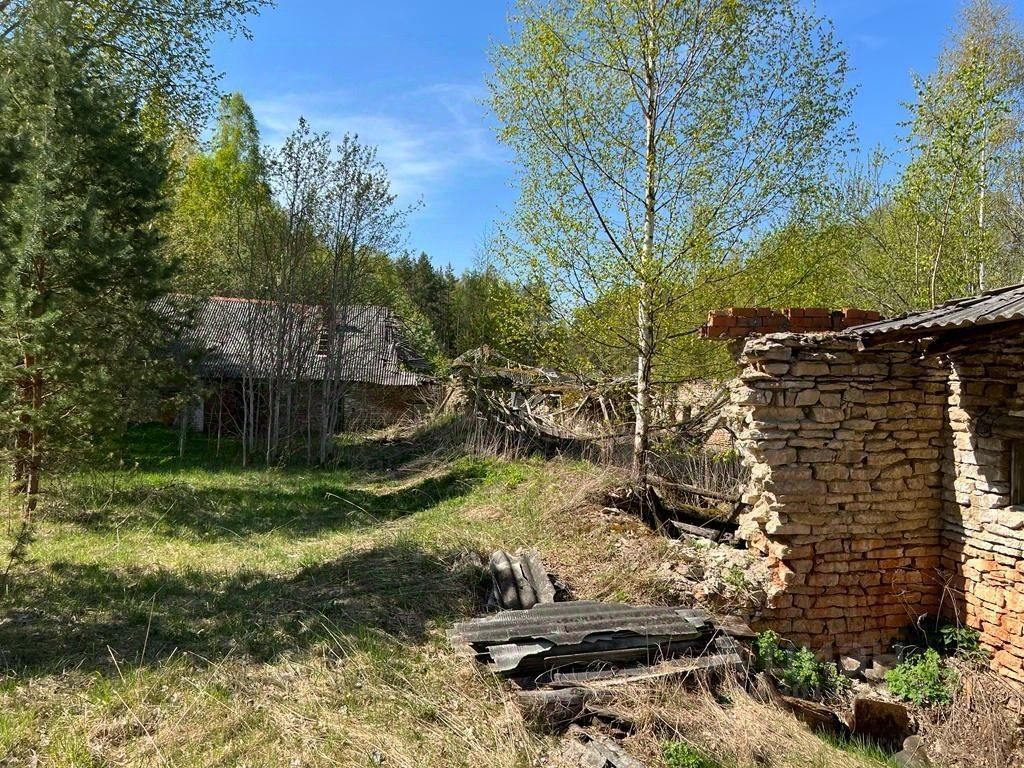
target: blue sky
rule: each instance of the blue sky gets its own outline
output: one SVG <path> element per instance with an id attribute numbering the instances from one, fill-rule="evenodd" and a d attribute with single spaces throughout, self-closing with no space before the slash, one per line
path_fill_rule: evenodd
<path id="1" fill-rule="evenodd" d="M 423 203 L 409 221 L 408 248 L 426 251 L 439 266 L 450 263 L 458 271 L 470 266 L 494 225 L 515 204 L 514 169 L 511 155 L 497 143 L 485 105 L 489 45 L 506 37 L 508 5 L 504 0 L 378 0 L 369 3 L 346 0 L 279 0 L 279 5 L 251 22 L 254 39 L 221 40 L 214 49 L 214 63 L 224 74 L 223 89 L 242 92 L 252 105 L 266 143 L 277 143 L 304 114 L 314 129 L 333 133 L 358 132 L 362 140 L 377 145 L 402 201 Z M 837 35 L 847 49 L 853 70 L 852 82 L 860 88 L 852 110 L 862 148 L 892 144 L 907 113 L 900 103 L 913 99 L 911 72 L 929 73 L 960 8 L 962 0 L 819 0 L 818 9 L 833 20 Z"/>

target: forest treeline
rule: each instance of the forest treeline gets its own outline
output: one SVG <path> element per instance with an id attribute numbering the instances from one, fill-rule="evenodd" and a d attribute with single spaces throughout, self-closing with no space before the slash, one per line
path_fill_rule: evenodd
<path id="1" fill-rule="evenodd" d="M 586 17 L 570 2 L 522 3 L 511 43 L 496 49 L 491 103 L 501 123 L 501 138 L 518 154 L 522 195 L 518 208 L 481 250 L 479 265 L 456 275 L 442 254 L 406 253 L 406 243 L 369 253 L 353 292 L 360 302 L 390 304 L 404 319 L 413 342 L 439 368 L 461 353 L 486 343 L 509 358 L 602 376 L 631 374 L 638 356 L 637 305 L 645 283 L 658 296 L 651 348 L 652 385 L 728 373 L 729 362 L 719 347 L 698 343 L 694 333 L 710 308 L 732 305 L 857 306 L 893 315 L 1024 279 L 1020 250 L 1024 229 L 1024 148 L 1021 127 L 1024 87 L 1024 36 L 1006 6 L 986 0 L 966 5 L 932 73 L 914 79 L 916 95 L 890 149 L 857 148 L 850 106 L 854 88 L 843 49 L 826 21 L 789 2 L 752 3 L 745 20 L 695 19 L 709 28 L 732 22 L 738 36 L 759 14 L 771 34 L 746 53 L 746 71 L 705 72 L 706 87 L 728 76 L 710 96 L 705 87 L 676 95 L 672 126 L 684 125 L 659 166 L 657 218 L 669 223 L 656 234 L 654 259 L 645 268 L 630 263 L 629 251 L 643 252 L 638 236 L 643 216 L 630 202 L 643 200 L 642 173 L 642 151 L 634 125 L 613 123 L 609 110 L 627 104 L 621 93 L 595 109 L 594 89 L 614 93 L 614 75 L 572 64 L 574 38 L 591 52 L 614 46 L 607 30 L 632 28 L 642 40 L 644 24 L 681 25 L 694 14 L 688 3 L 668 3 L 680 17 L 618 19 L 631 5 Z M 254 287 L 239 281 L 237 224 L 228 223 L 244 184 L 262 184 L 268 165 L 253 116 L 241 94 L 222 99 L 210 142 L 200 143 L 191 135 L 167 137 L 174 148 L 167 247 L 183 267 L 174 284 L 190 292 L 252 293 Z M 736 115 L 719 115 L 726 84 L 748 112 L 761 110 L 761 123 L 746 124 Z M 561 46 L 558 65 L 538 79 L 536 63 Z M 767 100 L 772 77 L 794 91 L 783 100 Z M 785 118 L 786 130 L 767 131 L 769 118 Z M 739 155 L 769 159 L 746 165 Z M 373 136 L 352 138 L 372 147 Z"/>

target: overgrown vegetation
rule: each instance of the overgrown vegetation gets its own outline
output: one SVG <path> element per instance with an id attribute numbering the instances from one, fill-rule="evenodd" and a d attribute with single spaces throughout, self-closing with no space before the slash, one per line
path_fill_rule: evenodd
<path id="1" fill-rule="evenodd" d="M 770 629 L 758 634 L 756 645 L 756 666 L 758 670 L 769 673 L 781 687 L 793 695 L 818 698 L 843 692 L 850 687 L 850 680 L 841 674 L 834 663 L 819 661 L 810 649 L 803 647 L 792 647 Z"/>
<path id="2" fill-rule="evenodd" d="M 917 623 L 910 632 L 913 645 L 909 646 L 912 652 L 933 648 L 942 658 L 954 657 L 969 662 L 984 662 L 989 656 L 980 644 L 980 634 L 977 630 L 946 620 L 927 619 Z"/>
<path id="3" fill-rule="evenodd" d="M 930 647 L 922 653 L 915 654 L 886 673 L 885 678 L 889 688 L 898 698 L 915 703 L 920 706 L 949 704 L 952 699 L 953 687 L 957 680 L 956 672 L 946 666 L 938 653 Z"/>
<path id="4" fill-rule="evenodd" d="M 892 693 L 901 699 L 922 706 L 938 706 L 950 704 L 961 678 L 954 661 L 967 666 L 981 666 L 989 657 L 980 644 L 980 635 L 976 630 L 945 620 L 927 619 L 917 623 L 910 632 L 913 643 L 903 648 L 903 660 L 886 674 L 886 681 Z"/>
<path id="5" fill-rule="evenodd" d="M 671 741 L 663 744 L 662 754 L 668 768 L 722 768 L 720 763 L 710 758 L 684 741 Z"/>

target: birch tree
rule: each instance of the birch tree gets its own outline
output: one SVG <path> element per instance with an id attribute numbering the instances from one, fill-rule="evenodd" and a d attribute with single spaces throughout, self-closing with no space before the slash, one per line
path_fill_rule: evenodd
<path id="1" fill-rule="evenodd" d="M 394 252 L 400 244 L 406 211 L 397 207 L 386 169 L 378 159 L 376 149 L 360 142 L 358 136 L 345 134 L 338 145 L 324 181 L 326 189 L 324 200 L 324 240 L 326 251 L 318 303 L 322 308 L 325 344 L 321 350 L 326 370 L 320 386 L 318 460 L 322 464 L 328 460 L 334 436 L 344 425 L 347 379 L 353 368 L 352 356 L 366 361 L 369 351 L 358 347 L 364 340 L 351 332 L 353 309 L 376 254 Z"/>
<path id="2" fill-rule="evenodd" d="M 879 182 L 887 168 L 883 159 L 876 159 L 870 172 L 859 179 L 854 218 L 862 244 L 851 260 L 858 300 L 870 303 L 889 313 L 929 307 L 953 297 L 968 295 L 1021 279 L 1019 248 L 1024 201 L 1021 169 L 1024 155 L 1024 37 L 1006 6 L 986 0 L 976 0 L 964 9 L 959 25 L 930 77 L 915 77 L 916 99 L 909 107 L 911 115 L 904 144 L 908 160 L 894 183 Z"/>
<path id="3" fill-rule="evenodd" d="M 608 294 L 628 297 L 634 306 L 635 327 L 618 339 L 635 354 L 633 473 L 644 484 L 649 472 L 651 392 L 658 353 L 694 328 L 666 323 L 680 304 L 704 293 L 742 268 L 744 250 L 761 228 L 788 216 L 804 196 L 825 179 L 847 138 L 842 130 L 850 103 L 845 84 L 846 61 L 827 24 L 794 0 L 521 0 L 509 43 L 495 48 L 491 94 L 502 140 L 514 150 L 520 167 L 520 199 L 504 249 L 515 263 L 546 281 L 561 307 L 578 315 Z"/>

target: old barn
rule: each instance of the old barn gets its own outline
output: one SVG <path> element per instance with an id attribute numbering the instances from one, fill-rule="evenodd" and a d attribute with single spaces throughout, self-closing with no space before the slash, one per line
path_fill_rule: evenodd
<path id="1" fill-rule="evenodd" d="M 177 297 L 166 300 L 182 323 L 180 347 L 193 353 L 195 371 L 202 383 L 201 401 L 192 412 L 191 424 L 197 430 L 234 434 L 271 429 L 279 432 L 316 431 L 326 423 L 333 432 L 390 425 L 422 402 L 422 386 L 429 381 L 426 362 L 407 342 L 399 319 L 391 308 L 372 305 L 357 305 L 328 309 L 321 306 L 232 297 Z"/>

